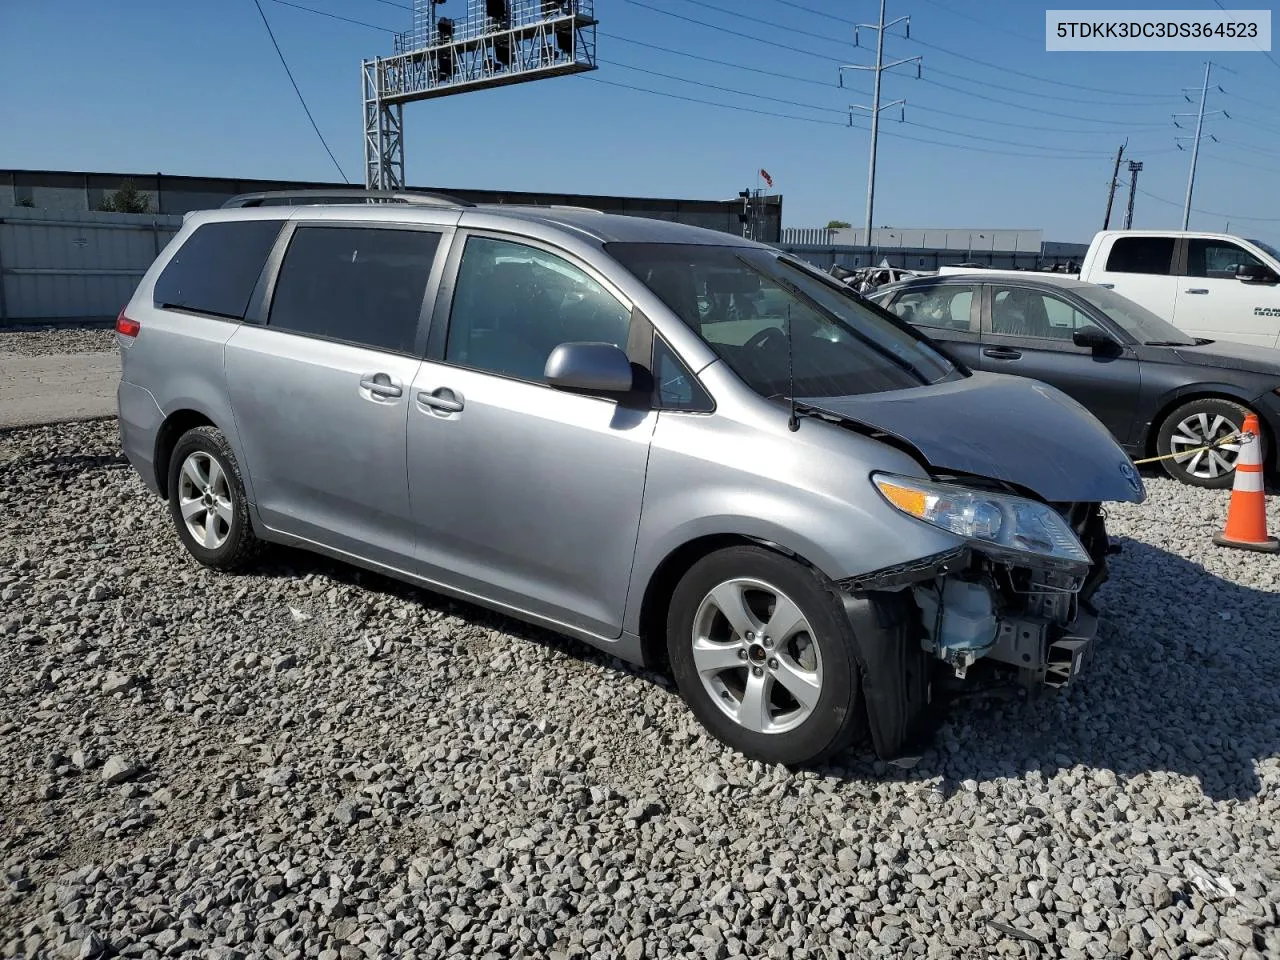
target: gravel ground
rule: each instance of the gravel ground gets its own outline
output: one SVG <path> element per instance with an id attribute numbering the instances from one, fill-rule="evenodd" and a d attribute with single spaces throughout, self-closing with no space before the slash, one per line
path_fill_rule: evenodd
<path id="1" fill-rule="evenodd" d="M 59 327 L 26 327 L 18 329 L 0 327 L 0 354 L 8 353 L 29 356 L 109 351 L 118 349 L 114 329 L 109 327 Z"/>
<path id="2" fill-rule="evenodd" d="M 480 957 L 1062 957 L 1259 957 L 1280 955 L 1280 604 L 1279 559 L 1213 548 L 1228 497 L 1151 479 L 1149 504 L 1112 510 L 1111 526 L 1124 548 L 1104 593 L 1105 639 L 1077 688 L 1031 701 L 982 696 L 958 705 L 917 768 L 888 770 L 859 751 L 824 769 L 794 774 L 741 759 L 701 733 L 668 683 L 571 642 L 304 554 L 273 550 L 250 576 L 206 573 L 183 555 L 165 512 L 118 456 L 114 422 L 26 430 L 0 436 L 0 899 L 0 956 L 269 958 Z"/>

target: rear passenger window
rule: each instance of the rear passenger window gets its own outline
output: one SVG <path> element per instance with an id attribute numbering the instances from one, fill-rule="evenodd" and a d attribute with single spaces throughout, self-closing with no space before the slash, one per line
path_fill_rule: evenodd
<path id="1" fill-rule="evenodd" d="M 909 324 L 921 327 L 968 332 L 971 328 L 971 314 L 974 291 L 973 286 L 942 285 L 911 289 L 898 296 L 887 309 Z"/>
<path id="2" fill-rule="evenodd" d="M 153 302 L 156 307 L 178 308 L 238 320 L 243 319 L 250 299 L 268 255 L 282 227 L 284 220 L 245 220 L 208 223 L 196 229 L 163 269 L 154 286 Z"/>
<path id="3" fill-rule="evenodd" d="M 1174 237 L 1123 237 L 1116 239 L 1107 260 L 1105 271 L 1110 272 L 1156 275 L 1170 275 L 1174 244 Z"/>
<path id="4" fill-rule="evenodd" d="M 287 251 L 277 281 L 268 321 L 270 327 L 322 338 L 350 342 L 378 350 L 413 353 L 428 279 L 441 236 L 439 232 L 361 227 L 300 226 L 296 229 Z"/>

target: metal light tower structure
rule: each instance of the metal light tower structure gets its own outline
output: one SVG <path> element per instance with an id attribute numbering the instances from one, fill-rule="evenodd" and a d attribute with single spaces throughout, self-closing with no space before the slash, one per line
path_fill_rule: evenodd
<path id="1" fill-rule="evenodd" d="M 1128 169 L 1130 173 L 1130 184 L 1128 200 L 1124 222 L 1124 229 L 1128 230 L 1132 228 L 1135 198 L 1138 175 L 1144 166 L 1142 162 L 1130 160 L 1128 164 Z"/>
<path id="2" fill-rule="evenodd" d="M 881 0 L 878 24 L 855 24 L 854 29 L 854 44 L 859 47 L 859 31 L 865 29 L 877 31 L 876 61 L 874 66 L 854 64 L 839 66 L 839 86 L 843 87 L 843 71 L 848 70 L 872 71 L 874 75 L 874 89 L 872 106 L 850 105 L 850 126 L 854 110 L 870 111 L 871 119 L 870 149 L 866 207 L 866 230 L 865 241 L 868 248 L 873 249 L 872 239 L 874 196 L 879 128 L 879 117 L 881 110 L 898 106 L 905 120 L 905 98 L 881 105 L 881 78 L 885 71 L 907 63 L 915 62 L 917 66 L 917 80 L 921 75 L 922 56 L 899 59 L 888 64 L 884 63 L 884 42 L 885 30 L 901 23 L 905 24 L 905 36 L 910 37 L 910 16 L 902 16 L 886 24 L 886 0 Z"/>
<path id="3" fill-rule="evenodd" d="M 1194 184 L 1205 117 L 1220 114 L 1230 120 L 1229 114 L 1224 110 L 1217 110 L 1206 113 L 1205 109 L 1211 72 L 1215 65 L 1212 61 L 1207 61 L 1205 75 L 1200 92 L 1199 108 L 1197 113 L 1174 114 L 1174 125 L 1181 129 L 1178 118 L 1196 116 L 1195 137 L 1176 137 L 1175 141 L 1179 150 L 1183 149 L 1181 141 L 1189 139 L 1193 141 L 1191 161 L 1185 201 L 1182 229 L 1188 230 Z M 1188 89 L 1184 89 L 1183 96 L 1189 102 L 1193 102 L 1188 94 Z M 1210 133 L 1210 139 L 1217 143 L 1217 138 Z M 1222 87 L 1218 85 L 1217 90 L 1223 93 Z M 1220 69 L 1226 69 L 1217 64 Z"/>
<path id="4" fill-rule="evenodd" d="M 406 103 L 596 69 L 596 23 L 593 0 L 452 0 L 462 16 L 454 18 L 437 16 L 445 0 L 413 0 L 412 29 L 396 36 L 392 56 L 362 61 L 364 120 L 365 186 L 370 189 L 399 190 L 404 188 L 403 108 Z"/>

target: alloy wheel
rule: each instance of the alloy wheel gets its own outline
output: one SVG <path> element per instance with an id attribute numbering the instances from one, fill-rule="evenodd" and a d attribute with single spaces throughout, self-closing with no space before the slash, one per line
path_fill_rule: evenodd
<path id="1" fill-rule="evenodd" d="M 822 691 L 822 659 L 807 619 L 799 606 L 777 588 L 759 579 L 737 578 L 720 583 L 705 595 L 693 619 L 692 657 L 701 682 L 718 708 L 737 724 L 753 732 L 771 734 L 785 733 L 803 724 L 815 709 Z"/>
<path id="2" fill-rule="evenodd" d="M 1179 421 L 1170 439 L 1170 452 L 1176 455 L 1173 460 L 1187 473 L 1204 480 L 1213 480 L 1234 471 L 1240 448 L 1239 442 L 1227 443 L 1213 450 L 1181 453 L 1211 444 L 1238 431 L 1236 425 L 1221 414 L 1200 412 Z"/>
<path id="3" fill-rule="evenodd" d="M 215 458 L 206 452 L 197 450 L 189 455 L 183 463 L 179 476 L 179 508 L 187 529 L 196 543 L 212 551 L 222 547 L 230 535 L 234 510 L 227 474 Z"/>

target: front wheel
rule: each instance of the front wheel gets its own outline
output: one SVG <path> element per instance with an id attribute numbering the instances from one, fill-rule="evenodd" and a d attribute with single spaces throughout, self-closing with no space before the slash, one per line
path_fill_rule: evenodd
<path id="1" fill-rule="evenodd" d="M 1207 488 L 1226 488 L 1233 484 L 1236 463 L 1240 452 L 1240 442 L 1229 442 L 1211 450 L 1200 449 L 1241 431 L 1248 410 L 1240 404 L 1220 398 L 1203 398 L 1190 401 L 1171 412 L 1161 425 L 1157 437 L 1157 448 L 1159 455 L 1172 458 L 1161 461 L 1162 468 L 1173 478 L 1187 484 Z"/>
<path id="2" fill-rule="evenodd" d="M 791 765 L 817 762 L 845 748 L 863 727 L 852 628 L 839 603 L 819 574 L 798 562 L 759 547 L 741 546 L 718 551 L 695 563 L 677 586 L 667 615 L 667 647 L 678 688 L 694 714 L 716 738 L 754 760 Z"/>

